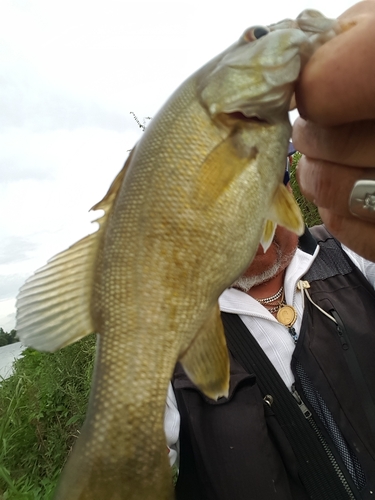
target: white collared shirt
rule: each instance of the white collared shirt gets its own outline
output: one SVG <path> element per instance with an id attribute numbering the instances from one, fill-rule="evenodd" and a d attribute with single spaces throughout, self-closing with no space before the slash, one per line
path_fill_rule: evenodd
<path id="1" fill-rule="evenodd" d="M 234 288 L 230 288 L 224 291 L 219 299 L 220 311 L 238 314 L 246 326 L 250 331 L 272 363 L 289 389 L 294 381 L 290 365 L 291 359 L 295 346 L 294 341 L 287 328 L 283 325 L 263 306 L 255 299 L 249 295 Z M 286 303 L 293 306 L 297 312 L 297 318 L 294 328 L 299 335 L 304 306 L 303 293 L 297 289 L 297 283 L 309 269 L 319 250 L 318 246 L 313 256 L 298 249 L 286 271 L 284 283 L 284 290 Z"/>

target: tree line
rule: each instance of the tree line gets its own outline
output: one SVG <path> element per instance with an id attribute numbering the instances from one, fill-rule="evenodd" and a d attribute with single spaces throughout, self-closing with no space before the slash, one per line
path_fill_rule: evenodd
<path id="1" fill-rule="evenodd" d="M 16 330 L 12 329 L 9 333 L 4 331 L 0 326 L 0 347 L 17 342 L 19 342 L 19 339 L 18 339 Z"/>

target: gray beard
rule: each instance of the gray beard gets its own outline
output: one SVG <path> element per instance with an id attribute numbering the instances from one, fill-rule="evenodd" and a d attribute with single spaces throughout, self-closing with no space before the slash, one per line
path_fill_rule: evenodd
<path id="1" fill-rule="evenodd" d="M 266 270 L 260 274 L 252 276 L 240 276 L 231 286 L 232 288 L 236 288 L 241 290 L 247 293 L 252 287 L 262 284 L 270 280 L 276 276 L 284 270 L 290 263 L 295 253 L 296 249 L 291 252 L 287 254 L 282 254 L 281 248 L 277 244 L 277 255 L 276 260 L 272 267 Z"/>

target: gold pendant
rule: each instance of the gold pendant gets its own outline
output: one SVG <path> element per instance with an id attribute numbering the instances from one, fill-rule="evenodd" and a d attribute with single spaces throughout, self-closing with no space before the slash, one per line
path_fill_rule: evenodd
<path id="1" fill-rule="evenodd" d="M 287 327 L 289 327 L 293 326 L 296 321 L 297 317 L 297 313 L 294 307 L 292 306 L 286 305 L 282 305 L 284 306 L 281 306 L 277 313 L 276 317 L 278 321 L 282 324 Z"/>

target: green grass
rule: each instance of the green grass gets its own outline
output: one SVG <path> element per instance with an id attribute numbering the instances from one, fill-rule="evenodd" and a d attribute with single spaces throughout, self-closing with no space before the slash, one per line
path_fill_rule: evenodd
<path id="1" fill-rule="evenodd" d="M 96 337 L 91 336 L 54 354 L 39 353 L 30 349 L 26 350 L 23 358 L 16 361 L 14 375 L 0 383 L 0 500 L 26 500 L 49 499 L 55 487 L 57 479 L 84 420 L 90 388 Z"/>

